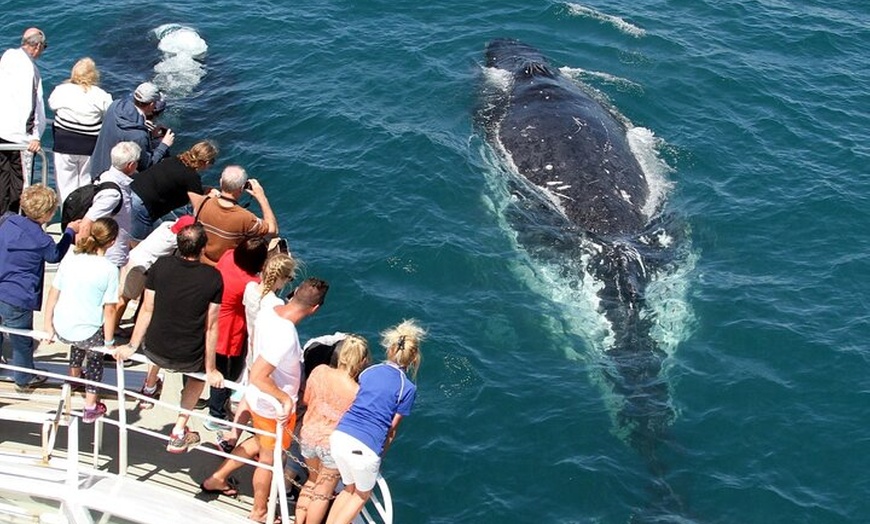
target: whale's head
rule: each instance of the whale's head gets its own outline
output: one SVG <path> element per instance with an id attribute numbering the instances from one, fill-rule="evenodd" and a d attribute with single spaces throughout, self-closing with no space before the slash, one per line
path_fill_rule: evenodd
<path id="1" fill-rule="evenodd" d="M 552 69 L 546 59 L 538 50 L 519 41 L 512 39 L 497 39 L 488 43 L 485 54 L 486 66 L 511 72 L 516 75 L 525 77 L 538 76 L 554 77 L 556 73 Z"/>

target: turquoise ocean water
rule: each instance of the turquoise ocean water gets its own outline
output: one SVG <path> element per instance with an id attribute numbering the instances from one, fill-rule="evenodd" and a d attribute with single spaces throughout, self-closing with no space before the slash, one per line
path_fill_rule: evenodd
<path id="1" fill-rule="evenodd" d="M 118 97 L 155 75 L 170 95 L 167 123 L 178 133 L 176 153 L 202 137 L 217 140 L 223 153 L 205 180 L 215 183 L 221 166 L 238 162 L 263 183 L 294 253 L 305 262 L 305 274 L 327 278 L 333 285 L 324 308 L 300 327 L 303 338 L 337 330 L 357 331 L 376 344 L 378 332 L 404 318 L 418 318 L 429 330 L 416 405 L 384 463 L 399 522 L 735 522 L 870 522 L 870 349 L 868 345 L 870 146 L 870 4 L 862 0 L 665 1 L 570 3 L 508 0 L 448 1 L 432 3 L 361 1 L 237 2 L 29 2 L 6 0 L 0 27 L 3 48 L 15 46 L 23 29 L 34 24 L 46 30 L 51 45 L 40 64 L 47 92 L 64 79 L 76 58 L 91 55 L 103 71 L 103 86 Z M 684 263 L 665 282 L 657 334 L 671 353 L 665 372 L 676 417 L 658 442 L 656 468 L 622 440 L 611 419 L 614 397 L 596 378 L 601 337 L 578 275 L 532 258 L 505 218 L 512 208 L 502 166 L 475 130 L 472 117 L 485 76 L 481 58 L 488 39 L 515 37 L 539 48 L 565 73 L 588 86 L 636 128 L 645 146 L 639 150 L 668 210 L 686 221 Z M 208 47 L 199 59 L 163 56 L 155 28 L 171 23 L 194 27 Z M 195 39 L 179 43 L 187 51 L 200 45 Z"/>

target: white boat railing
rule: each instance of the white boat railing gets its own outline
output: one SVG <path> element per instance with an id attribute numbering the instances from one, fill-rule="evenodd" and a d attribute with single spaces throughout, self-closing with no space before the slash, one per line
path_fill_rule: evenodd
<path id="1" fill-rule="evenodd" d="M 131 399 L 140 399 L 167 409 L 184 413 L 191 417 L 214 421 L 256 434 L 269 435 L 276 439 L 273 461 L 271 466 L 203 446 L 197 446 L 195 450 L 231 459 L 255 467 L 272 469 L 272 481 L 268 503 L 268 513 L 266 522 L 273 522 L 276 510 L 280 512 L 281 522 L 290 522 L 285 481 L 282 440 L 284 432 L 280 421 L 274 434 L 248 426 L 221 420 L 134 392 L 126 390 L 124 362 L 116 361 L 117 386 L 45 371 L 23 368 L 1 363 L 0 368 L 40 375 L 60 381 L 65 381 L 53 415 L 34 413 L 12 417 L 0 413 L 0 417 L 21 421 L 39 422 L 43 424 L 43 460 L 48 462 L 53 452 L 58 425 L 70 425 L 72 440 L 72 431 L 77 431 L 77 420 L 81 413 L 71 410 L 71 394 L 70 383 L 88 385 L 115 392 L 118 404 L 118 420 L 105 416 L 97 418 L 94 430 L 93 465 L 98 465 L 104 423 L 118 427 L 118 476 L 126 476 L 128 467 L 128 432 L 131 431 L 162 440 L 169 440 L 167 436 L 154 431 L 127 423 L 126 400 Z M 369 502 L 374 514 L 365 507 L 356 522 L 364 524 L 392 524 L 393 514 L 391 493 L 385 480 L 379 475 L 377 486 L 380 496 L 373 492 Z M 49 334 L 36 330 L 22 330 L 0 326 L 0 332 L 31 337 L 38 340 L 45 340 Z M 67 454 L 70 467 L 78 467 L 78 440 L 69 443 Z M 224 387 L 236 391 L 244 391 L 245 386 L 231 381 L 224 381 Z M 144 355 L 137 353 L 129 358 L 135 362 L 153 365 Z M 205 380 L 205 375 L 201 373 L 183 373 L 194 379 Z M 280 412 L 281 406 L 277 399 L 268 397 L 276 411 Z M 112 350 L 104 348 L 94 348 L 97 352 L 111 354 Z M 70 478 L 77 478 L 78 472 L 69 472 Z M 19 398 L 25 398 L 20 394 L 14 394 Z"/>
<path id="2" fill-rule="evenodd" d="M 48 155 L 52 151 L 46 148 L 42 148 L 33 154 L 41 158 L 41 183 L 46 186 L 48 185 Z M 0 151 L 26 151 L 29 144 L 9 143 L 4 144 L 0 144 Z M 24 187 L 31 185 L 33 183 L 32 176 L 24 178 Z"/>

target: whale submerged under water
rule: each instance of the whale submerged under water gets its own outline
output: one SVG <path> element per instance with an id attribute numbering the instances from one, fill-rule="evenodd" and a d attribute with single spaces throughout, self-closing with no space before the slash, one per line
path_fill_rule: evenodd
<path id="1" fill-rule="evenodd" d="M 679 233 L 669 230 L 674 220 L 661 214 L 661 203 L 655 200 L 649 180 L 632 149 L 625 121 L 554 67 L 536 49 L 515 40 L 499 39 L 487 44 L 484 66 L 500 80 L 485 87 L 477 121 L 487 139 L 513 175 L 510 185 L 514 197 L 525 210 L 511 225 L 518 230 L 518 238 L 531 254 L 561 257 L 565 267 L 586 273 L 575 281 L 594 280 L 596 314 L 607 322 L 609 334 L 601 344 L 601 357 L 594 367 L 608 390 L 615 433 L 645 457 L 652 469 L 660 470 L 656 451 L 675 415 L 664 364 L 668 355 L 654 335 L 658 315 L 648 306 L 648 290 L 660 275 L 673 271 L 680 251 L 677 247 Z"/>

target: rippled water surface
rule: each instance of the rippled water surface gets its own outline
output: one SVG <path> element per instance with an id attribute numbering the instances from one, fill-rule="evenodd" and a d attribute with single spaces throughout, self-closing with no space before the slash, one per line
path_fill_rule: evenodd
<path id="1" fill-rule="evenodd" d="M 378 331 L 404 318 L 416 317 L 430 330 L 419 380 L 420 399 L 385 461 L 384 471 L 394 492 L 397 522 L 865 522 L 869 516 L 870 354 L 868 347 L 868 228 L 870 96 L 870 4 L 862 0 L 668 1 L 578 3 L 451 0 L 433 3 L 358 1 L 251 2 L 186 0 L 158 6 L 132 2 L 26 2 L 6 1 L 0 26 L 4 47 L 14 46 L 26 26 L 39 25 L 52 43 L 40 64 L 47 92 L 64 78 L 77 57 L 92 55 L 103 72 L 103 86 L 117 96 L 158 75 L 171 97 L 166 121 L 178 132 L 177 151 L 203 137 L 217 140 L 222 151 L 218 166 L 239 162 L 264 184 L 293 250 L 305 263 L 305 274 L 326 277 L 333 285 L 324 309 L 300 326 L 303 338 L 337 330 L 357 331 L 376 341 Z M 602 339 L 570 264 L 549 265 L 532 256 L 510 225 L 511 201 L 501 164 L 473 127 L 486 41 L 505 36 L 527 41 L 644 133 L 668 212 L 686 222 L 687 261 L 665 285 L 671 298 L 658 315 L 659 336 L 672 342 L 665 376 L 677 417 L 660 437 L 654 464 L 620 439 L 612 421 L 613 393 L 601 386 L 594 352 Z M 195 37 L 176 42 L 187 55 L 163 55 L 155 30 L 168 23 L 190 26 L 208 47 L 200 56 Z M 220 172 L 216 167 L 205 178 L 213 184 Z"/>

